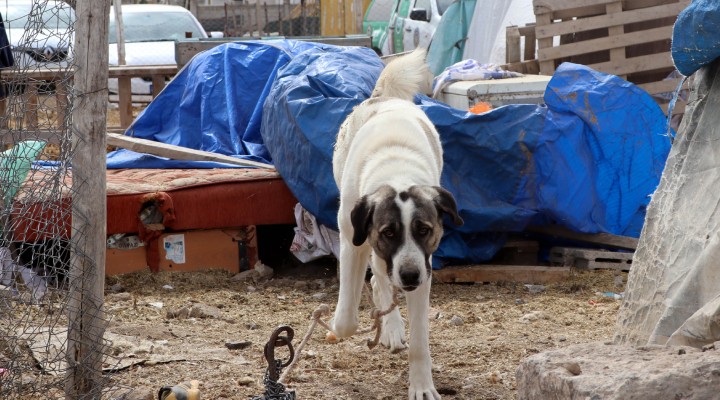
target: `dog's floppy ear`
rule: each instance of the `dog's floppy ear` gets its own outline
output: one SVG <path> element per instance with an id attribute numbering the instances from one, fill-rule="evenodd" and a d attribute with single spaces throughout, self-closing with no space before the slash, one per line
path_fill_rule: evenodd
<path id="1" fill-rule="evenodd" d="M 358 200 L 351 212 L 351 221 L 354 230 L 352 242 L 356 246 L 362 245 L 366 240 L 369 233 L 374 210 L 374 206 L 370 202 L 367 195 Z"/>
<path id="2" fill-rule="evenodd" d="M 437 196 L 433 199 L 437 207 L 440 212 L 448 214 L 451 218 L 454 225 L 458 226 L 462 226 L 464 223 L 463 219 L 458 215 L 456 202 L 454 198 L 450 192 L 438 186 L 432 187 L 438 192 Z"/>

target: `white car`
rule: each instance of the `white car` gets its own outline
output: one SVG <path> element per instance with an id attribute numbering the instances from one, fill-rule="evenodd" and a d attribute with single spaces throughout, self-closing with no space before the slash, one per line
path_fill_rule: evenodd
<path id="1" fill-rule="evenodd" d="M 50 0 L 41 2 L 29 0 L 0 0 L 0 10 L 13 55 L 15 68 L 22 70 L 34 69 L 40 67 L 46 68 L 65 67 L 72 56 L 72 46 L 74 38 L 72 28 L 75 18 L 74 10 L 67 4 L 61 1 Z"/>
<path id="2" fill-rule="evenodd" d="M 175 52 L 175 41 L 187 38 L 208 38 L 207 33 L 199 22 L 190 11 L 180 6 L 140 4 L 136 5 L 122 5 L 123 32 L 125 45 L 125 65 L 176 65 Z M 111 7 L 109 33 L 109 65 L 118 65 L 118 55 L 115 12 Z M 150 78 L 131 78 L 132 94 L 152 95 L 152 84 Z M 109 79 L 109 91 L 117 94 L 118 88 L 117 79 Z"/>

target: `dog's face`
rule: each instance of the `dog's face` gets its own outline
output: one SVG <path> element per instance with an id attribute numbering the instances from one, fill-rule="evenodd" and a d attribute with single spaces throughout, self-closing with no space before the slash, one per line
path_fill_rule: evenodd
<path id="1" fill-rule="evenodd" d="M 430 257 L 437 248 L 443 233 L 442 222 L 442 214 L 448 214 L 456 225 L 462 225 L 463 221 L 458 214 L 455 200 L 449 192 L 437 186 L 413 186 L 403 191 L 399 191 L 386 184 L 373 193 L 362 197 L 356 204 L 351 213 L 351 221 L 354 229 L 353 244 L 359 246 L 368 240 L 376 255 L 386 262 L 388 275 L 393 285 L 406 291 L 412 291 L 430 277 L 431 273 Z"/>

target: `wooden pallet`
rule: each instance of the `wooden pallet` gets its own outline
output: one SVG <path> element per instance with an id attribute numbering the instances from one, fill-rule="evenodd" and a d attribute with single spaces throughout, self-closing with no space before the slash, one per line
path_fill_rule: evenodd
<path id="1" fill-rule="evenodd" d="M 625 271 L 629 271 L 634 253 L 626 252 L 618 252 L 602 250 L 594 250 L 577 248 L 555 247 L 550 250 L 550 260 L 552 264 L 568 267 L 591 270 L 602 269 L 615 269 Z"/>
<path id="2" fill-rule="evenodd" d="M 502 67 L 506 70 L 518 72 L 525 74 L 540 74 L 539 65 L 536 56 L 537 41 L 535 34 L 535 23 L 527 24 L 523 27 L 513 26 L 506 27 L 506 64 Z"/>
<path id="3" fill-rule="evenodd" d="M 552 75 L 559 64 L 566 61 L 587 65 L 595 70 L 620 76 L 644 89 L 651 95 L 673 92 L 680 83 L 680 78 L 666 79 L 675 70 L 670 51 L 670 44 L 673 26 L 678 14 L 690 4 L 690 0 L 534 0 L 536 23 L 535 33 L 538 43 L 538 58 L 540 73 L 544 75 Z M 672 112 L 676 115 L 684 113 L 685 103 L 679 99 Z M 669 100 L 657 100 L 666 114 Z"/>

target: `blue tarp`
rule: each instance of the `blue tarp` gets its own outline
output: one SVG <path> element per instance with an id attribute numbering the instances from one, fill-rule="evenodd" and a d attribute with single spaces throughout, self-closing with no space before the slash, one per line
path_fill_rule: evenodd
<path id="1" fill-rule="evenodd" d="M 717 0 L 694 0 L 688 7 L 679 14 L 673 29 L 671 53 L 676 67 L 683 75 L 688 76 L 692 74 L 703 66 L 708 64 L 720 56 L 720 8 Z"/>
<path id="2" fill-rule="evenodd" d="M 465 225 L 459 229 L 449 226 L 437 254 L 439 260 L 487 261 L 498 251 L 507 232 L 521 231 L 529 224 L 557 223 L 573 230 L 588 233 L 604 232 L 638 237 L 650 197 L 658 183 L 670 145 L 665 133 L 665 117 L 650 95 L 626 81 L 576 64 L 561 64 L 544 94 L 547 105 L 510 105 L 479 115 L 466 113 L 420 95 L 416 100 L 437 127 L 446 152 L 442 182 L 456 197 Z M 371 49 L 282 42 L 246 42 L 239 51 L 237 45 L 221 46 L 208 55 L 196 57 L 132 125 L 137 136 L 229 154 L 248 155 L 274 164 L 300 203 L 322 223 L 335 229 L 339 193 L 332 177 L 332 147 L 337 129 L 353 107 L 369 96 L 383 65 Z M 194 163 L 161 162 L 140 157 L 124 163 L 124 167 L 188 167 Z M 221 101 L 200 93 L 222 92 Z M 233 59 L 237 57 L 250 57 L 255 63 Z M 273 72 L 253 70 L 272 66 Z M 271 59 L 261 61 L 259 53 Z M 110 155 L 109 163 L 120 156 Z"/>

